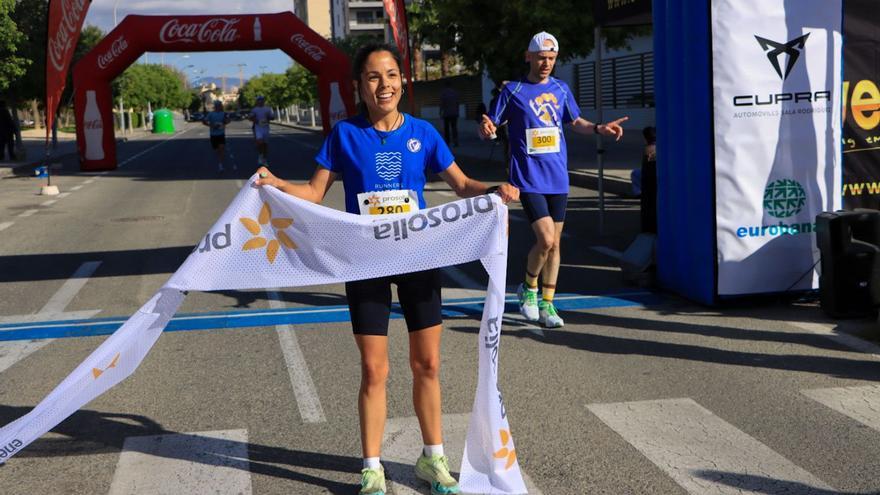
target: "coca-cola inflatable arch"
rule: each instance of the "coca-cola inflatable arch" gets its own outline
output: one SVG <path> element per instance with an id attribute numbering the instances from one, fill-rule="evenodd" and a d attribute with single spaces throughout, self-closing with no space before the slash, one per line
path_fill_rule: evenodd
<path id="1" fill-rule="evenodd" d="M 311 29 L 291 12 L 273 14 L 192 16 L 155 16 L 129 15 L 92 50 L 77 63 L 74 69 L 74 92 L 77 144 L 82 170 L 109 170 L 117 167 L 115 136 L 113 122 L 111 82 L 145 52 L 184 52 L 281 49 L 297 62 L 317 75 L 321 115 L 330 116 L 321 120 L 326 134 L 334 123 L 355 111 L 349 59 L 344 53 Z"/>

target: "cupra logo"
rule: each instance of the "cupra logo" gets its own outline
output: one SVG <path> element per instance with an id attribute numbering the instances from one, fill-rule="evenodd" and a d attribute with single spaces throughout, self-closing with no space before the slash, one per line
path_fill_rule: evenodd
<path id="1" fill-rule="evenodd" d="M 779 76 L 784 80 L 788 77 L 795 65 L 805 45 L 805 43 L 810 33 L 809 33 L 783 44 L 754 35 L 762 48 Z M 783 54 L 787 55 L 787 64 L 783 73 L 780 63 L 780 58 Z"/>
<path id="2" fill-rule="evenodd" d="M 264 203 L 257 221 L 249 218 L 240 218 L 241 223 L 254 236 L 241 247 L 243 251 L 258 249 L 266 247 L 266 255 L 269 262 L 273 264 L 281 244 L 289 249 L 296 249 L 297 245 L 293 241 L 283 230 L 292 225 L 294 219 L 288 218 L 272 218 L 271 210 L 268 203 Z M 262 236 L 263 226 L 270 224 L 274 231 L 275 239 L 270 240 Z"/>
<path id="3" fill-rule="evenodd" d="M 112 368 L 115 368 L 117 364 L 120 357 L 120 353 L 117 353 L 116 355 L 107 367 L 102 370 L 98 368 L 93 368 L 92 373 L 95 379 L 99 378 L 103 373 Z"/>
<path id="4" fill-rule="evenodd" d="M 516 454 L 515 449 L 508 449 L 507 446 L 511 439 L 509 431 L 503 429 L 499 430 L 502 446 L 503 447 L 494 453 L 494 458 L 499 459 L 503 459 L 506 457 L 507 461 L 505 466 L 505 470 L 510 469 L 516 460 Z"/>

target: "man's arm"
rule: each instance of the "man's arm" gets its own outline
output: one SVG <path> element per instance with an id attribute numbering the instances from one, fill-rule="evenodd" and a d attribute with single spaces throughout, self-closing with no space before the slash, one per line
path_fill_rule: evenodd
<path id="1" fill-rule="evenodd" d="M 581 117 L 579 117 L 571 122 L 571 128 L 577 133 L 585 135 L 591 135 L 600 134 L 604 136 L 614 136 L 618 142 L 623 135 L 623 128 L 620 124 L 628 119 L 628 117 L 623 117 L 606 124 L 599 124 L 593 123 Z"/>

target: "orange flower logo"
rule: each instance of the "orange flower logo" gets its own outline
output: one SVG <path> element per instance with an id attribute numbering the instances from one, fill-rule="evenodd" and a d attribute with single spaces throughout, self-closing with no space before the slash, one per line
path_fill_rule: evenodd
<path id="1" fill-rule="evenodd" d="M 257 221 L 249 218 L 240 218 L 241 223 L 254 236 L 244 244 L 242 248 L 243 251 L 258 249 L 265 247 L 267 259 L 273 264 L 281 244 L 290 249 L 296 249 L 297 245 L 293 241 L 283 230 L 293 224 L 293 219 L 289 218 L 272 218 L 272 213 L 268 203 L 264 203 Z M 274 239 L 268 239 L 262 236 L 263 227 L 270 224 L 274 231 Z"/>
<path id="2" fill-rule="evenodd" d="M 507 459 L 505 467 L 505 470 L 509 470 L 516 461 L 516 454 L 515 449 L 512 448 L 508 449 L 507 445 L 512 439 L 509 431 L 501 429 L 503 430 L 499 430 L 501 440 L 502 448 L 494 453 L 494 458 L 499 459 Z"/>
<path id="3" fill-rule="evenodd" d="M 103 373 L 112 368 L 115 368 L 120 357 L 120 353 L 117 354 L 106 368 L 103 369 L 93 368 L 92 373 L 94 378 L 96 379 L 102 375 Z"/>

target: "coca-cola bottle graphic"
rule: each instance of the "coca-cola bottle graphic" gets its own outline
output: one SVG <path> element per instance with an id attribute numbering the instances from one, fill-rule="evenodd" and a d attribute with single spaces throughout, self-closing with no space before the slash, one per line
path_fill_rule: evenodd
<path id="1" fill-rule="evenodd" d="M 86 105 L 84 115 L 85 158 L 85 160 L 103 160 L 105 156 L 103 148 L 103 123 L 101 114 L 97 104 L 95 91 L 91 90 L 86 91 Z"/>
<path id="2" fill-rule="evenodd" d="M 329 105 L 329 122 L 331 127 L 341 120 L 344 120 L 347 116 L 345 107 L 339 89 L 339 82 L 331 82 L 330 87 L 331 95 Z"/>
<path id="3" fill-rule="evenodd" d="M 259 17 L 258 16 L 255 20 L 253 28 L 254 32 L 254 40 L 259 42 L 260 40 L 261 42 L 261 25 Z"/>

